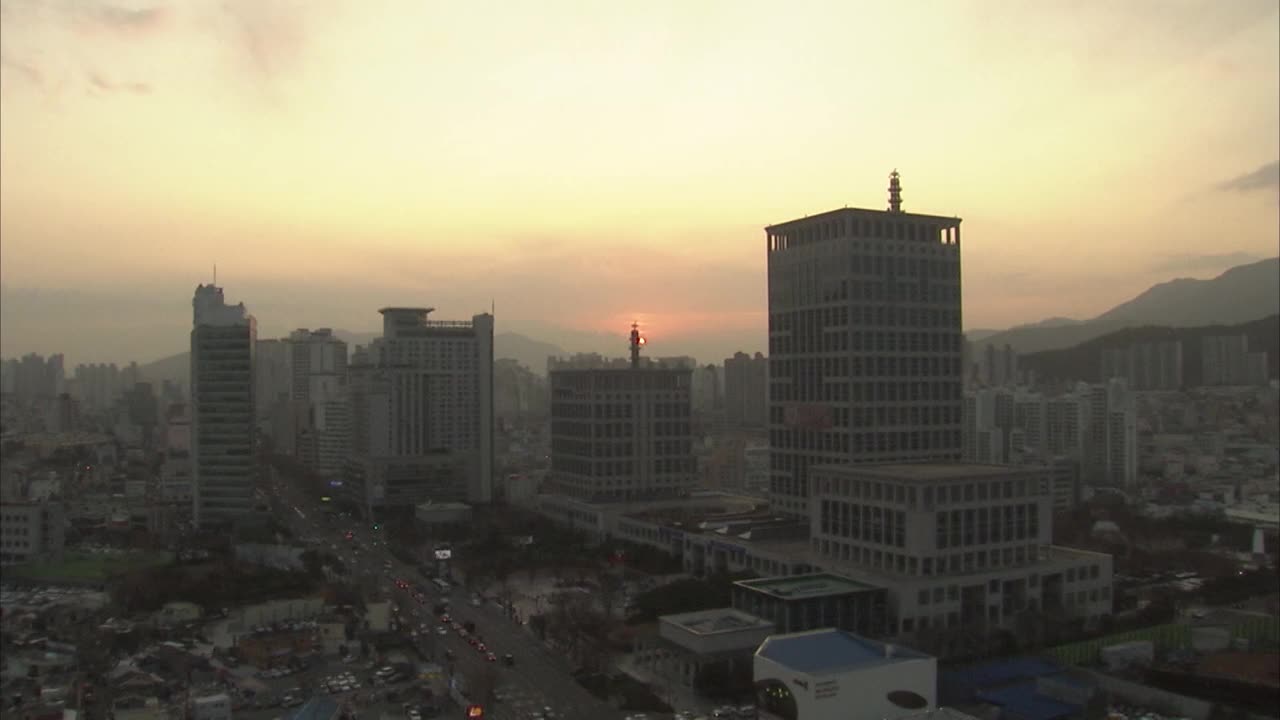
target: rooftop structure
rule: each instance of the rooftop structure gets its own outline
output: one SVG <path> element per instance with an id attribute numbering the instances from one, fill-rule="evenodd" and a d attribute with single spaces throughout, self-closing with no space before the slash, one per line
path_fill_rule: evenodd
<path id="1" fill-rule="evenodd" d="M 776 577 L 738 581 L 736 585 L 782 599 L 795 600 L 836 596 L 876 589 L 876 586 L 837 575 L 826 573 L 817 573 L 808 575 Z"/>
<path id="2" fill-rule="evenodd" d="M 758 655 L 772 660 L 797 671 L 814 674 L 832 674 L 851 669 L 894 664 L 912 660 L 924 659 L 928 656 L 906 648 L 877 642 L 838 630 L 824 629 L 784 636 L 771 637 L 757 650 Z"/>
<path id="3" fill-rule="evenodd" d="M 721 608 L 710 610 L 663 616 L 662 621 L 678 627 L 692 634 L 705 636 L 714 634 L 731 633 L 754 629 L 771 629 L 773 624 L 760 618 L 729 608 Z"/>

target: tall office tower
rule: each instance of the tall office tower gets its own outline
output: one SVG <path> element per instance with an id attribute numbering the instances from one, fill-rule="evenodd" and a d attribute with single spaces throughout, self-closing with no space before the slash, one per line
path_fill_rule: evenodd
<path id="1" fill-rule="evenodd" d="M 64 358 L 63 354 L 59 353 L 51 356 L 47 362 L 47 374 L 46 389 L 49 396 L 58 396 L 65 392 L 66 383 Z"/>
<path id="2" fill-rule="evenodd" d="M 0 393 L 7 394 L 12 394 L 15 390 L 18 373 L 19 361 L 11 358 L 3 361 L 0 365 Z"/>
<path id="3" fill-rule="evenodd" d="M 1105 386 L 1107 395 L 1105 470 L 1105 484 L 1116 487 L 1129 487 L 1136 483 L 1138 463 L 1136 405 L 1134 397 L 1122 381 L 1113 380 Z"/>
<path id="4" fill-rule="evenodd" d="M 348 360 L 348 348 L 345 342 L 334 336 L 330 328 L 322 328 L 313 331 L 305 328 L 293 331 L 289 337 L 289 352 L 291 372 L 291 395 L 294 400 L 310 403 L 311 378 L 315 376 L 346 376 Z"/>
<path id="5" fill-rule="evenodd" d="M 437 321 L 427 319 L 433 308 L 382 308 L 383 335 L 367 348 L 357 348 L 348 369 L 352 459 L 347 464 L 347 493 L 370 514 L 389 506 L 411 506 L 431 500 L 490 502 L 494 467 L 493 422 L 494 400 L 493 315 L 475 315 L 471 321 Z"/>
<path id="6" fill-rule="evenodd" d="M 820 464 L 955 461 L 962 456 L 960 219 L 902 212 L 899 179 L 896 171 L 891 177 L 889 211 L 844 208 L 766 228 L 769 289 L 769 419 L 771 458 L 771 496 L 778 510 L 799 515 L 808 515 L 809 467 Z"/>
<path id="7" fill-rule="evenodd" d="M 767 425 L 769 388 L 768 381 L 769 361 L 761 352 L 752 356 L 738 351 L 733 357 L 726 359 L 724 363 L 726 421 L 731 428 L 763 428 Z"/>
<path id="8" fill-rule="evenodd" d="M 693 407 L 694 411 L 704 416 L 716 413 L 722 409 L 723 403 L 721 381 L 721 370 L 715 365 L 705 365 L 707 366 L 696 367 L 692 375 L 692 387 Z"/>
<path id="9" fill-rule="evenodd" d="M 1000 388 L 985 388 L 965 393 L 963 415 L 963 458 L 965 462 L 989 464 L 1003 464 L 1008 462 L 1010 439 L 1013 428 L 1014 407 L 1012 394 Z"/>
<path id="10" fill-rule="evenodd" d="M 331 475 L 340 472 L 348 440 L 340 435 L 349 431 L 349 424 L 338 404 L 346 405 L 345 389 L 347 381 L 348 351 L 346 343 L 334 336 L 331 329 L 323 328 L 312 331 L 304 328 L 294 331 L 288 338 L 290 377 L 290 401 L 296 416 L 294 424 L 297 432 L 296 453 L 300 460 L 320 474 Z M 327 446 L 325 462 L 320 461 L 321 445 Z M 334 406 L 325 410 L 324 405 Z"/>
<path id="11" fill-rule="evenodd" d="M 1013 347 L 1008 344 L 1005 344 L 1001 353 L 1002 365 L 1002 370 L 1004 378 L 1003 384 L 1012 386 L 1019 384 L 1018 356 Z"/>
<path id="12" fill-rule="evenodd" d="M 1087 400 L 1072 394 L 1047 399 L 1044 404 L 1044 416 L 1045 440 L 1043 454 L 1054 456 L 1065 456 L 1077 458 L 1083 462 L 1086 443 L 1086 434 L 1089 423 L 1089 404 Z"/>
<path id="13" fill-rule="evenodd" d="M 1036 457 L 1044 457 L 1047 440 L 1047 416 L 1045 399 L 1040 394 L 1020 390 L 1014 397 L 1014 428 L 1019 434 L 1018 441 L 1011 443 L 1011 461 L 1024 461 Z"/>
<path id="14" fill-rule="evenodd" d="M 1113 378 L 1104 384 L 1078 384 L 1072 397 L 1079 406 L 1082 416 L 1082 440 L 1079 451 L 1082 479 L 1088 484 L 1121 487 L 1133 484 L 1137 479 L 1137 454 L 1136 407 L 1133 396 L 1122 378 Z"/>
<path id="15" fill-rule="evenodd" d="M 689 491 L 695 482 L 696 464 L 692 449 L 691 398 L 693 363 L 678 359 L 651 361 L 638 356 L 644 339 L 633 325 L 630 360 L 609 360 L 593 355 L 581 355 L 564 361 L 550 360 L 548 366 L 551 389 L 551 459 L 550 486 L 562 494 L 589 501 L 611 502 L 677 497 Z"/>
<path id="16" fill-rule="evenodd" d="M 194 316 L 190 354 L 191 370 L 193 517 L 196 524 L 205 526 L 248 521 L 253 508 L 257 470 L 255 436 L 254 352 L 256 348 L 256 320 L 247 312 L 243 303 L 233 306 L 225 304 L 222 288 L 210 284 L 197 286 L 193 301 Z"/>
<path id="17" fill-rule="evenodd" d="M 280 403 L 289 399 L 292 391 L 290 350 L 292 345 L 286 340 L 272 338 L 257 340 L 255 363 L 255 371 L 256 411 L 259 422 L 267 421 Z M 280 438 L 272 438 L 278 443 Z"/>

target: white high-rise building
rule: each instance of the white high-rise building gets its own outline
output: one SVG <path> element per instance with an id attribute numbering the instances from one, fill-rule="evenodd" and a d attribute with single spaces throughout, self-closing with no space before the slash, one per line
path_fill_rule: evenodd
<path id="1" fill-rule="evenodd" d="M 288 337 L 290 377 L 290 403 L 295 414 L 294 425 L 297 436 L 295 450 L 300 460 L 320 474 L 328 476 L 340 474 L 349 448 L 349 416 L 347 412 L 348 349 L 346 343 L 334 336 L 331 329 L 323 328 L 312 331 L 304 328 L 295 331 Z"/>
<path id="2" fill-rule="evenodd" d="M 291 387 L 290 344 L 285 340 L 272 338 L 258 340 L 255 352 L 256 412 L 259 422 L 268 420 L 279 404 L 290 397 Z"/>
<path id="3" fill-rule="evenodd" d="M 191 373 L 193 513 L 194 521 L 200 525 L 243 522 L 248 519 L 252 511 L 257 477 L 254 356 L 256 345 L 256 322 L 242 303 L 234 306 L 225 304 L 222 288 L 212 285 L 198 285 L 193 301 L 194 316 L 190 351 Z"/>
<path id="4" fill-rule="evenodd" d="M 769 422 L 771 457 L 771 498 L 776 509 L 797 515 L 808 515 L 809 467 L 820 464 L 955 461 L 961 459 L 962 369 L 960 218 L 903 213 L 897 172 L 890 178 L 890 209 L 886 212 L 847 207 L 766 228 L 769 289 Z"/>
<path id="5" fill-rule="evenodd" d="M 349 368 L 352 459 L 347 465 L 347 489 L 357 503 L 371 511 L 385 506 L 411 506 L 430 500 L 459 500 L 488 503 L 492 498 L 493 466 L 493 315 L 475 315 L 471 321 L 429 321 L 430 308 L 383 308 L 383 335 L 366 349 L 357 348 Z"/>

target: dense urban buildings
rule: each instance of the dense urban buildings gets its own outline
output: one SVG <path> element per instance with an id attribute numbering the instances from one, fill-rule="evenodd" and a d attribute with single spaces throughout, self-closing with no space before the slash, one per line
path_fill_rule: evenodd
<path id="1" fill-rule="evenodd" d="M 692 363 L 683 359 L 655 360 L 638 356 L 643 340 L 633 328 L 631 359 L 606 360 L 599 356 L 579 356 L 565 360 L 550 360 L 548 365 L 551 394 L 551 455 L 550 489 L 565 496 L 595 502 L 613 502 L 681 496 L 694 485 L 696 467 L 692 447 Z"/>
<path id="2" fill-rule="evenodd" d="M 494 406 L 493 315 L 478 314 L 469 321 L 441 321 L 428 319 L 433 308 L 390 307 L 381 309 L 384 333 L 367 348 L 355 350 L 349 366 L 351 450 L 344 478 L 346 494 L 368 513 L 384 507 L 410 507 L 426 501 L 490 502 L 494 468 Z"/>
<path id="3" fill-rule="evenodd" d="M 257 474 L 254 375 L 253 359 L 256 342 L 256 321 L 246 310 L 243 303 L 232 306 L 225 303 L 222 288 L 211 284 L 197 286 L 193 302 L 194 316 L 190 347 L 192 424 L 192 477 L 194 485 L 193 519 L 197 525 L 239 523 L 248 520 L 253 508 Z"/>
<path id="4" fill-rule="evenodd" d="M 1077 383 L 1069 392 L 1054 395 L 1003 388 L 983 388 L 966 391 L 964 402 L 964 458 L 966 462 L 1004 464 L 1039 464 L 1061 456 L 1079 462 L 1083 479 L 1092 485 L 1129 486 L 1136 482 L 1138 467 L 1138 434 L 1134 395 L 1120 378 L 1102 384 Z"/>
<path id="5" fill-rule="evenodd" d="M 953 461 L 961 459 L 962 367 L 960 219 L 903 212 L 897 173 L 890 180 L 890 207 L 887 212 L 846 208 L 767 227 L 769 303 L 769 422 L 771 454 L 771 492 L 777 509 L 804 517 L 808 512 L 809 467 L 831 463 Z"/>
<path id="6" fill-rule="evenodd" d="M 1258 386 L 1267 384 L 1268 376 L 1266 351 L 1250 352 L 1248 336 L 1242 335 L 1230 336 L 1210 336 L 1202 338 L 1202 377 L 1204 386 Z"/>
<path id="7" fill-rule="evenodd" d="M 1101 354 L 1102 368 L 1101 376 L 1103 380 L 1118 378 L 1125 380 L 1129 388 L 1140 391 L 1180 389 L 1184 385 L 1183 348 L 1181 341 L 1170 340 L 1161 342 L 1135 343 L 1122 348 L 1104 349 Z"/>

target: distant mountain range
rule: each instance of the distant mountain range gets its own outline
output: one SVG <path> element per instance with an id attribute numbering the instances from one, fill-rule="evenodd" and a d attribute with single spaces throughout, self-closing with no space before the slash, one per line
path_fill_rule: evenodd
<path id="1" fill-rule="evenodd" d="M 979 359 L 985 346 L 993 344 L 999 347 L 1008 344 L 1021 354 L 1068 348 L 1123 329 L 1153 326 L 1168 328 L 1195 328 L 1204 326 L 1241 324 L 1280 313 L 1280 257 L 1231 268 L 1215 278 L 1204 280 L 1184 278 L 1157 284 L 1136 297 L 1090 320 L 1078 321 L 1065 318 L 1055 318 L 995 333 L 985 330 L 972 331 L 965 334 L 974 345 L 974 357 Z"/>
<path id="2" fill-rule="evenodd" d="M 535 340 L 516 333 L 497 333 L 494 338 L 495 350 L 494 354 L 497 359 L 514 359 L 539 374 L 545 374 L 548 357 L 564 355 L 565 351 L 556 345 Z M 143 378 L 154 383 L 160 383 L 167 380 L 187 385 L 190 373 L 189 352 L 182 352 L 139 366 L 139 371 Z M 333 334 L 346 342 L 351 350 L 357 345 L 366 345 L 382 334 L 378 332 L 355 332 L 335 329 Z"/>
<path id="3" fill-rule="evenodd" d="M 1214 325 L 1185 328 L 1150 326 L 1123 329 L 1069 348 L 1020 355 L 1018 359 L 1019 369 L 1034 370 L 1038 380 L 1099 382 L 1101 378 L 1101 358 L 1103 350 L 1125 348 L 1133 344 L 1173 340 L 1182 342 L 1183 384 L 1190 387 L 1203 385 L 1203 363 L 1200 340 L 1205 337 L 1228 335 L 1247 335 L 1251 353 L 1264 350 L 1268 353 L 1268 378 L 1280 378 L 1280 315 L 1272 315 L 1251 322 L 1232 325 Z"/>

